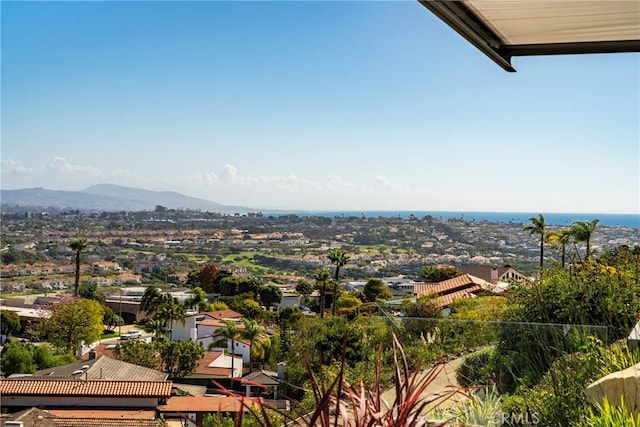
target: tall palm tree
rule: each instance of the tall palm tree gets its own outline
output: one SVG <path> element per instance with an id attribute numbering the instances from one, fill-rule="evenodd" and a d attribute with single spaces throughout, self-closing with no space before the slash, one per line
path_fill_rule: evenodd
<path id="1" fill-rule="evenodd" d="M 328 269 L 324 268 L 316 270 L 314 277 L 316 284 L 320 289 L 320 317 L 323 318 L 324 314 L 325 304 L 325 300 L 326 288 L 327 284 L 331 279 L 331 275 Z"/>
<path id="2" fill-rule="evenodd" d="M 254 344 L 258 347 L 258 338 L 263 331 L 263 328 L 254 320 L 242 319 L 244 327 L 240 332 L 241 337 L 250 341 L 249 362 L 250 373 L 252 370 L 252 354 L 255 350 L 254 349 Z"/>
<path id="3" fill-rule="evenodd" d="M 530 235 L 536 234 L 540 234 L 540 268 L 543 269 L 544 255 L 544 245 L 546 229 L 546 222 L 544 217 L 541 213 L 537 218 L 532 216 L 529 220 L 530 220 L 531 224 L 523 227 L 523 231 L 528 231 Z"/>
<path id="4" fill-rule="evenodd" d="M 335 280 L 335 290 L 333 294 L 332 309 L 332 314 L 335 315 L 336 313 L 336 305 L 339 281 L 339 276 L 340 268 L 349 262 L 350 258 L 343 250 L 339 248 L 330 249 L 326 257 L 336 266 L 335 269 L 334 282 Z"/>
<path id="5" fill-rule="evenodd" d="M 552 231 L 547 234 L 547 242 L 561 245 L 562 252 L 562 256 L 561 260 L 563 269 L 565 268 L 566 246 L 570 241 L 573 235 L 571 228 L 564 228 L 558 231 Z"/>
<path id="6" fill-rule="evenodd" d="M 585 259 L 589 259 L 591 253 L 590 250 L 590 241 L 592 237 L 596 230 L 599 219 L 595 219 L 591 221 L 577 221 L 573 223 L 571 229 L 573 237 L 576 242 L 585 242 L 586 246 Z"/>
<path id="7" fill-rule="evenodd" d="M 75 271 L 74 292 L 74 296 L 78 298 L 79 292 L 80 270 L 80 255 L 83 250 L 87 248 L 87 242 L 81 239 L 76 239 L 69 244 L 69 248 L 75 251 Z"/>
<path id="8" fill-rule="evenodd" d="M 163 294 L 160 299 L 160 304 L 157 311 L 157 317 L 169 323 L 169 327 L 170 339 L 172 339 L 173 327 L 174 320 L 180 320 L 184 326 L 185 323 L 186 307 L 175 299 L 169 294 Z"/>
<path id="9" fill-rule="evenodd" d="M 218 339 L 214 341 L 209 344 L 209 349 L 217 347 L 222 347 L 228 349 L 229 341 L 231 341 L 231 358 L 232 362 L 231 371 L 231 377 L 233 378 L 235 370 L 234 366 L 234 362 L 235 358 L 233 357 L 235 350 L 235 342 L 240 336 L 241 331 L 233 320 L 222 320 L 226 327 L 222 329 L 217 331 Z"/>
<path id="10" fill-rule="evenodd" d="M 147 327 L 150 331 L 154 333 L 154 338 L 158 338 L 162 336 L 168 332 L 168 329 L 165 321 L 159 318 L 153 318 L 146 323 Z"/>
<path id="11" fill-rule="evenodd" d="M 161 302 L 162 295 L 159 290 L 156 286 L 148 286 L 145 290 L 141 300 L 140 306 L 140 310 L 144 312 L 149 316 L 151 316 L 156 313 Z"/>

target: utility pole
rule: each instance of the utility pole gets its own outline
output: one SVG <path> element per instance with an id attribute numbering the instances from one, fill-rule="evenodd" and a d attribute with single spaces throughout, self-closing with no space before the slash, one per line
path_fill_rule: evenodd
<path id="1" fill-rule="evenodd" d="M 122 315 L 122 289 L 120 289 L 119 292 L 119 312 L 120 320 L 123 320 Z M 117 335 L 121 336 L 121 328 L 123 321 L 121 322 L 119 322 L 119 334 Z"/>

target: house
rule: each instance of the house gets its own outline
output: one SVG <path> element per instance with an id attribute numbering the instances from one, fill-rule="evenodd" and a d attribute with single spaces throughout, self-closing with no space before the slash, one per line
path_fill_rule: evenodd
<path id="1" fill-rule="evenodd" d="M 262 370 L 251 372 L 240 379 L 240 383 L 245 387 L 245 396 L 250 397 L 255 396 L 266 397 L 270 390 L 273 394 L 273 400 L 277 399 L 277 389 L 278 387 L 284 379 L 285 371 L 285 367 L 284 363 L 278 363 L 278 373 Z"/>
<path id="2" fill-rule="evenodd" d="M 126 427 L 162 427 L 167 424 L 163 420 L 155 418 L 156 410 L 114 410 L 52 409 L 47 410 L 33 407 L 11 414 L 1 414 L 0 425 L 4 426 L 39 427 L 73 427 L 77 426 L 94 427 L 111 427 L 115 426 Z"/>
<path id="3" fill-rule="evenodd" d="M 467 274 L 450 279 L 436 283 L 418 283 L 414 285 L 414 294 L 416 298 L 427 297 L 431 297 L 434 304 L 440 308 L 447 308 L 454 300 L 465 298 L 472 298 L 476 297 L 478 293 L 491 290 L 494 286 L 490 283 L 477 277 Z"/>
<path id="4" fill-rule="evenodd" d="M 199 361 L 199 365 L 195 370 L 188 378 L 191 380 L 205 380 L 229 378 L 238 378 L 242 376 L 243 362 L 242 358 L 238 356 L 229 354 L 222 351 L 207 351 L 204 356 Z M 209 381 L 205 381 L 205 385 L 209 385 Z"/>
<path id="5" fill-rule="evenodd" d="M 157 410 L 161 415 L 162 418 L 168 420 L 177 419 L 181 420 L 180 426 L 191 427 L 201 426 L 204 414 L 214 413 L 219 412 L 231 414 L 236 414 L 240 412 L 249 412 L 250 408 L 261 403 L 260 399 L 229 396 L 174 396 L 169 399 L 166 404 L 158 406 Z"/>
<path id="6" fill-rule="evenodd" d="M 241 320 L 243 315 L 233 310 L 219 310 L 219 311 L 200 313 L 190 312 L 184 319 L 184 323 L 180 322 L 174 322 L 172 336 L 172 340 L 182 340 L 187 339 L 195 342 L 204 338 L 216 335 L 218 329 L 226 328 L 225 320 L 232 320 L 237 323 L 239 328 L 243 327 Z M 209 343 L 203 343 L 205 346 Z"/>
<path id="7" fill-rule="evenodd" d="M 527 276 L 519 272 L 509 265 L 502 266 L 504 267 L 482 266 L 469 266 L 463 269 L 463 273 L 469 274 L 482 279 L 493 284 L 497 284 L 500 282 L 508 282 L 511 280 L 520 281 L 524 281 L 528 280 Z"/>
<path id="8" fill-rule="evenodd" d="M 77 378 L 85 380 L 129 380 L 134 379 L 137 381 L 164 381 L 169 377 L 167 373 L 157 370 L 145 367 L 119 360 L 103 355 L 90 360 L 82 361 L 36 371 L 32 376 L 39 377 L 73 379 Z"/>
<path id="9" fill-rule="evenodd" d="M 172 387 L 172 381 L 105 380 L 71 379 L 63 379 L 36 377 L 0 379 L 0 392 L 3 409 L 16 410 L 32 407 L 63 408 L 76 407 L 107 408 L 126 408 L 133 409 L 154 408 L 160 404 L 164 404 L 171 395 Z"/>

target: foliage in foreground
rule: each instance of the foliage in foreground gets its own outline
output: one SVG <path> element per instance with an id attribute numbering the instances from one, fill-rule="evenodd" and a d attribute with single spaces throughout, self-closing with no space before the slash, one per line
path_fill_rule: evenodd
<path id="1" fill-rule="evenodd" d="M 602 405 L 595 408 L 590 408 L 586 422 L 584 424 L 585 427 L 640 427 L 640 414 L 635 414 L 630 410 L 625 407 L 623 401 L 618 405 L 611 404 L 605 399 Z"/>
<path id="2" fill-rule="evenodd" d="M 432 409 L 453 396 L 463 392 L 458 388 L 453 388 L 431 395 L 426 395 L 426 389 L 443 369 L 440 364 L 425 372 L 418 367 L 410 371 L 404 351 L 396 336 L 392 333 L 393 366 L 395 371 L 394 394 L 393 401 L 385 402 L 380 384 L 380 376 L 382 361 L 379 353 L 375 367 L 374 387 L 368 387 L 364 382 L 350 383 L 345 378 L 345 359 L 347 344 L 346 338 L 342 343 L 342 356 L 338 373 L 330 380 L 324 381 L 316 376 L 310 364 L 306 364 L 311 387 L 310 391 L 314 398 L 314 405 L 311 411 L 297 418 L 285 413 L 281 414 L 289 426 L 304 427 L 318 426 L 323 427 L 338 426 L 361 427 L 434 427 L 447 425 L 445 421 L 431 421 Z M 281 425 L 272 422 L 273 416 L 269 409 L 261 405 L 256 406 L 254 401 L 247 401 L 243 396 L 238 396 L 252 419 L 263 427 L 273 427 Z M 241 412 L 234 422 L 236 427 L 244 426 L 243 421 L 244 416 Z M 229 395 L 236 396 L 229 391 Z"/>
<path id="3" fill-rule="evenodd" d="M 630 275 L 626 274 L 625 267 L 611 260 L 606 264 L 592 259 L 566 271 L 560 268 L 545 270 L 542 278 L 533 283 L 523 283 L 513 286 L 513 296 L 504 314 L 504 322 L 500 328 L 496 352 L 499 356 L 496 367 L 498 386 L 501 391 L 512 391 L 519 386 L 530 387 L 538 382 L 554 361 L 566 354 L 574 352 L 585 343 L 585 336 L 595 334 L 605 342 L 625 337 L 635 324 L 640 308 L 640 287 Z M 568 325 L 597 325 L 594 329 L 586 326 L 576 327 L 571 333 L 553 324 Z M 530 326 L 521 322 L 532 322 Z"/>

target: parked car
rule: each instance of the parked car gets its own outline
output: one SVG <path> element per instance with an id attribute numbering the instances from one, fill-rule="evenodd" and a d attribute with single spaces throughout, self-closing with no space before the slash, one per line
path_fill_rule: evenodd
<path id="1" fill-rule="evenodd" d="M 141 338 L 142 336 L 141 332 L 137 331 L 130 331 L 126 332 L 120 336 L 120 340 L 124 340 L 135 339 Z"/>

